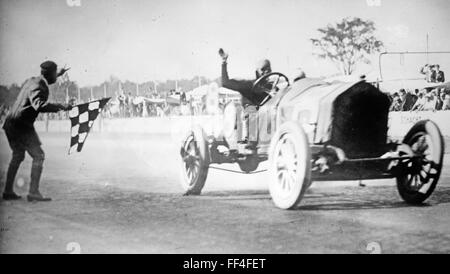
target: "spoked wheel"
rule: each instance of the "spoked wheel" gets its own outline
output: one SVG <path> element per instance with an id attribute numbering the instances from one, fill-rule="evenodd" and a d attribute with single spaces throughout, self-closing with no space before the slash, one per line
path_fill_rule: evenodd
<path id="1" fill-rule="evenodd" d="M 412 156 L 416 156 L 411 159 L 403 160 L 400 164 L 400 174 L 397 178 L 397 187 L 400 195 L 405 202 L 412 204 L 419 204 L 426 200 L 431 195 L 435 188 L 439 179 L 441 173 L 444 151 L 444 143 L 442 135 L 438 127 L 434 122 L 428 120 L 426 121 L 420 121 L 413 126 L 405 137 L 403 143 L 409 145 L 412 151 Z"/>
<path id="2" fill-rule="evenodd" d="M 208 144 L 203 129 L 199 127 L 196 127 L 190 131 L 183 142 L 180 153 L 181 155 L 181 184 L 187 195 L 199 195 L 206 181 L 210 161 Z"/>
<path id="3" fill-rule="evenodd" d="M 311 185 L 311 161 L 310 150 L 307 138 L 302 128 L 292 122 L 288 122 L 283 124 L 273 138 L 269 152 L 269 188 L 272 199 L 275 205 L 282 209 L 292 209 L 298 206 L 306 190 Z"/>

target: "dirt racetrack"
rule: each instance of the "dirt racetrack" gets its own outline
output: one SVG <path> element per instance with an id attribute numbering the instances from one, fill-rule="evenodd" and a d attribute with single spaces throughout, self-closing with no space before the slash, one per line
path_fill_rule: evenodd
<path id="1" fill-rule="evenodd" d="M 274 208 L 264 179 L 265 173 L 246 175 L 211 170 L 203 194 L 199 196 L 183 196 L 178 180 L 178 146 L 169 135 L 91 133 L 82 153 L 67 155 L 68 133 L 41 133 L 46 159 L 40 190 L 54 199 L 49 203 L 29 203 L 25 200 L 0 202 L 0 253 L 142 253 L 310 253 L 314 252 L 335 253 L 368 253 L 372 251 L 387 253 L 415 253 L 450 252 L 450 154 L 445 155 L 445 165 L 438 188 L 424 206 L 414 207 L 404 204 L 398 195 L 393 180 L 366 182 L 368 187 L 358 187 L 358 182 L 329 183 L 315 183 L 311 191 L 307 193 L 299 210 L 285 211 Z M 2 190 L 10 154 L 4 133 L 0 132 L 0 165 Z M 17 176 L 25 181 L 25 185 L 16 184 L 16 191 L 25 197 L 28 187 L 31 161 L 28 155 Z M 221 166 L 237 169 L 230 164 Z M 378 249 L 369 249 L 375 245 Z"/>

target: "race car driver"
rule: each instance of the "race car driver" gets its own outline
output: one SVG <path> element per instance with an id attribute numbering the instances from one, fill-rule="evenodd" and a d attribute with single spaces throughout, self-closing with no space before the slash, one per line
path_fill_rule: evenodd
<path id="1" fill-rule="evenodd" d="M 223 51 L 223 49 L 219 49 L 219 54 L 222 59 L 222 64 L 221 81 L 222 87 L 230 89 L 239 92 L 242 96 L 242 103 L 244 116 L 243 131 L 243 141 L 247 141 L 249 136 L 249 114 L 257 112 L 256 106 L 260 105 L 268 95 L 266 91 L 252 88 L 256 80 L 265 75 L 271 72 L 271 65 L 269 60 L 265 59 L 258 62 L 256 66 L 255 73 L 256 79 L 252 80 L 240 79 L 230 79 L 228 75 L 227 64 L 228 54 Z"/>
<path id="2" fill-rule="evenodd" d="M 272 72 L 271 67 L 270 61 L 266 59 L 260 60 L 256 65 L 255 73 L 256 75 L 256 80 L 237 79 L 230 79 L 228 75 L 227 64 L 228 54 L 223 51 L 223 49 L 219 49 L 219 54 L 222 59 L 222 70 L 221 77 L 222 87 L 237 91 L 244 97 L 242 102 L 243 106 L 250 105 L 258 105 L 267 97 L 267 93 L 262 90 L 252 90 L 253 85 L 255 81 L 262 76 Z"/>

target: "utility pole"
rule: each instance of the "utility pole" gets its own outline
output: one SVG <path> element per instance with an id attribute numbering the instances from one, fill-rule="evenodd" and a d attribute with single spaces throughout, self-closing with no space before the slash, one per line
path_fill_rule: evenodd
<path id="1" fill-rule="evenodd" d="M 107 96 L 107 90 L 106 85 L 107 85 L 105 82 L 104 87 L 104 98 L 108 97 Z"/>

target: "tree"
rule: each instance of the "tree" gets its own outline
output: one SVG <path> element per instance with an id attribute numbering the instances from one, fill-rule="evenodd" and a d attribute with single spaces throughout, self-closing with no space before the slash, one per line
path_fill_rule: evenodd
<path id="1" fill-rule="evenodd" d="M 345 75 L 351 75 L 356 66 L 359 62 L 370 63 L 368 56 L 373 53 L 378 52 L 382 49 L 383 43 L 375 37 L 374 33 L 376 29 L 374 23 L 369 20 L 363 20 L 359 18 L 344 18 L 341 22 L 334 25 L 329 24 L 327 27 L 317 29 L 320 34 L 320 38 L 316 39 L 311 39 L 313 45 L 318 51 L 315 55 L 322 59 L 327 59 L 335 63 L 340 71 Z"/>

